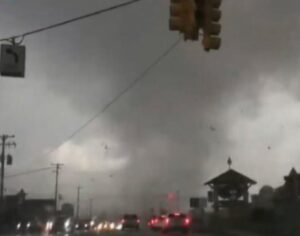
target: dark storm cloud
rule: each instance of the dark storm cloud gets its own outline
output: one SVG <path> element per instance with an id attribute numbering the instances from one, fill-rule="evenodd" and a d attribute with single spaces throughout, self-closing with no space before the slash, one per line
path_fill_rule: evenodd
<path id="1" fill-rule="evenodd" d="M 258 137 L 263 135 L 265 128 L 260 126 L 266 115 L 263 111 L 275 111 L 268 108 L 268 96 L 278 91 L 294 98 L 284 100 L 287 104 L 297 102 L 299 84 L 297 79 L 299 60 L 298 40 L 300 33 L 298 8 L 300 3 L 294 0 L 286 2 L 276 0 L 223 1 L 222 33 L 223 43 L 221 51 L 209 53 L 203 52 L 200 42 L 190 43 L 183 42 L 133 89 L 69 144 L 63 147 L 58 159 L 76 156 L 76 162 L 98 163 L 99 168 L 105 158 L 101 144 L 105 143 L 112 148 L 109 157 L 117 161 L 127 160 L 123 167 L 115 169 L 108 166 L 106 171 L 98 169 L 85 173 L 85 180 L 95 175 L 98 179 L 113 173 L 113 177 L 101 183 L 115 190 L 114 194 L 121 194 L 125 203 L 134 203 L 144 205 L 147 197 L 178 190 L 186 197 L 190 194 L 203 193 L 203 182 L 226 168 L 226 158 L 233 154 L 233 161 L 251 177 L 268 182 L 270 178 L 247 168 L 246 152 L 243 141 L 248 141 L 250 124 L 255 123 L 258 138 L 250 145 L 252 149 L 257 149 L 262 141 L 268 147 L 268 141 Z M 44 132 L 36 131 L 37 136 L 43 134 L 42 150 L 48 149 L 69 134 L 72 129 L 99 110 L 134 79 L 149 64 L 172 43 L 176 40 L 177 34 L 168 31 L 168 1 L 146 1 L 122 10 L 77 23 L 30 38 L 25 41 L 29 51 L 28 72 L 32 81 L 42 80 L 45 91 L 64 103 L 58 111 L 64 110 L 65 118 L 51 116 L 51 127 Z M 53 21 L 87 12 L 96 7 L 100 8 L 112 2 L 106 1 L 103 5 L 96 1 L 91 1 L 89 6 L 81 1 L 65 1 L 60 11 L 55 11 L 62 1 L 49 2 L 45 0 L 45 6 L 36 6 L 39 10 L 43 10 L 53 17 Z M 44 17 L 35 9 L 31 9 L 36 15 L 30 16 L 23 13 L 28 25 L 17 24 L 20 29 L 41 25 L 36 22 L 37 18 L 45 24 L 49 24 L 49 19 Z M 66 171 L 65 184 L 75 185 L 74 176 Z M 267 154 L 259 149 L 256 154 L 255 161 L 262 162 L 262 156 Z M 235 125 L 245 131 L 235 135 Z M 50 106 L 36 108 L 41 112 Z M 280 84 L 275 90 L 270 84 Z M 57 124 L 61 124 L 59 129 L 53 129 Z M 93 162 L 98 154 L 99 162 Z M 282 176 L 277 176 L 276 184 Z M 28 128 L 20 132 L 28 132 Z M 54 106 L 51 111 L 56 112 Z M 294 123 L 288 120 L 282 121 Z"/>

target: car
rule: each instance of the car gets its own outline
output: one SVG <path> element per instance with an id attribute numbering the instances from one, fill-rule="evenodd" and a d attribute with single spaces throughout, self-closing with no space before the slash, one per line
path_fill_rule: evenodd
<path id="1" fill-rule="evenodd" d="M 153 215 L 149 220 L 147 224 L 150 229 L 154 230 L 155 229 L 155 225 L 157 218 L 157 216 Z"/>
<path id="2" fill-rule="evenodd" d="M 178 231 L 184 233 L 188 233 L 190 229 L 191 223 L 191 219 L 186 214 L 180 213 L 170 213 L 164 220 L 164 222 L 162 227 L 162 231 L 163 233 L 167 233 L 171 231 Z"/>
<path id="3" fill-rule="evenodd" d="M 111 231 L 118 230 L 117 227 L 118 229 L 118 224 L 112 221 L 101 221 L 103 222 L 99 222 L 96 228 L 96 231 L 100 232 L 101 231 Z M 120 229 L 120 226 L 119 227 Z"/>
<path id="4" fill-rule="evenodd" d="M 89 231 L 93 226 L 93 221 L 88 219 L 82 219 L 84 220 L 80 220 L 76 221 L 75 226 L 75 230 L 78 231 Z"/>
<path id="5" fill-rule="evenodd" d="M 136 214 L 125 214 L 122 219 L 121 222 L 122 226 L 122 230 L 131 229 L 139 230 L 140 228 L 140 220 Z"/>
<path id="6" fill-rule="evenodd" d="M 165 220 L 167 216 L 166 215 L 162 215 L 160 216 L 153 216 L 150 220 L 148 224 L 150 228 L 151 229 L 155 231 L 158 231 L 163 229 L 163 227 Z"/>
<path id="7" fill-rule="evenodd" d="M 21 221 L 17 223 L 16 228 L 16 232 L 19 233 L 42 233 L 44 230 L 43 224 L 42 223 L 35 220 L 28 220 L 26 221 Z"/>
<path id="8" fill-rule="evenodd" d="M 156 226 L 157 230 L 162 230 L 165 222 L 165 219 L 168 217 L 166 215 L 162 215 L 157 218 Z"/>
<path id="9" fill-rule="evenodd" d="M 52 222 L 52 224 L 50 232 L 53 233 L 69 233 L 73 232 L 75 227 L 74 228 L 75 224 L 73 219 L 69 217 L 59 216 Z"/>

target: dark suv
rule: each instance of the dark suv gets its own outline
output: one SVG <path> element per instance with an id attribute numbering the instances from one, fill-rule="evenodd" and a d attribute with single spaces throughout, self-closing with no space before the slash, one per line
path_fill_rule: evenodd
<path id="1" fill-rule="evenodd" d="M 125 214 L 123 217 L 122 222 L 121 220 L 122 224 L 122 230 L 131 229 L 139 230 L 140 228 L 140 221 L 137 215 L 135 214 Z"/>

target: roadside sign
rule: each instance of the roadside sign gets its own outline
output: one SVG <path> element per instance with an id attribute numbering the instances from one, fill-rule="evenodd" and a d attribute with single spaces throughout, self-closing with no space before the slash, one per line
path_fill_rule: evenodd
<path id="1" fill-rule="evenodd" d="M 191 199 L 190 197 L 190 207 L 193 208 L 206 208 L 207 206 L 207 199 L 204 197 L 199 197 L 201 198 L 196 197 L 192 197 Z"/>
<path id="2" fill-rule="evenodd" d="M 200 198 L 198 198 L 192 197 L 194 198 L 190 198 L 190 207 L 193 208 L 199 208 L 200 206 Z"/>
<path id="3" fill-rule="evenodd" d="M 208 204 L 208 201 L 206 197 L 200 197 L 199 200 L 200 208 L 206 208 Z"/>
<path id="4" fill-rule="evenodd" d="M 25 53 L 26 51 L 25 46 L 15 45 L 6 44 L 2 44 L 1 46 L 0 67 L 0 73 L 2 76 L 6 76 L 24 78 L 25 74 Z"/>

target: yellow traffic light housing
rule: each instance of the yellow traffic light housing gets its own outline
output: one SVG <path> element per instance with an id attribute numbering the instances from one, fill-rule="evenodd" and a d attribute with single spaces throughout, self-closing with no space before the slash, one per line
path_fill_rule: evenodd
<path id="1" fill-rule="evenodd" d="M 197 25 L 196 18 L 196 12 L 197 8 L 195 2 L 195 0 L 171 0 L 170 7 L 170 12 L 169 29 L 173 31 L 179 31 L 179 32 L 184 34 L 184 39 L 187 40 L 196 40 L 198 39 L 198 35 L 199 29 Z"/>
<path id="2" fill-rule="evenodd" d="M 221 25 L 218 23 L 221 18 L 221 12 L 219 8 L 220 8 L 221 2 L 223 0 L 203 0 L 204 1 L 203 16 L 204 20 L 203 25 L 203 38 L 202 43 L 205 50 L 208 51 L 212 49 L 216 50 L 220 48 L 221 44 L 221 39 L 219 35 L 221 31 Z"/>
<path id="3" fill-rule="evenodd" d="M 202 29 L 203 31 L 203 37 L 202 44 L 205 50 L 208 51 L 212 49 L 216 50 L 220 48 L 221 44 L 221 39 L 219 36 L 221 32 L 221 26 L 219 22 L 221 18 L 221 13 L 220 8 L 222 0 L 170 0 L 170 10 L 169 29 L 173 31 L 178 31 L 183 34 L 185 40 L 199 40 L 199 30 Z"/>
<path id="4" fill-rule="evenodd" d="M 183 0 L 171 0 L 170 9 L 170 10 L 169 29 L 172 31 L 176 31 L 183 32 L 184 27 L 183 23 Z"/>

